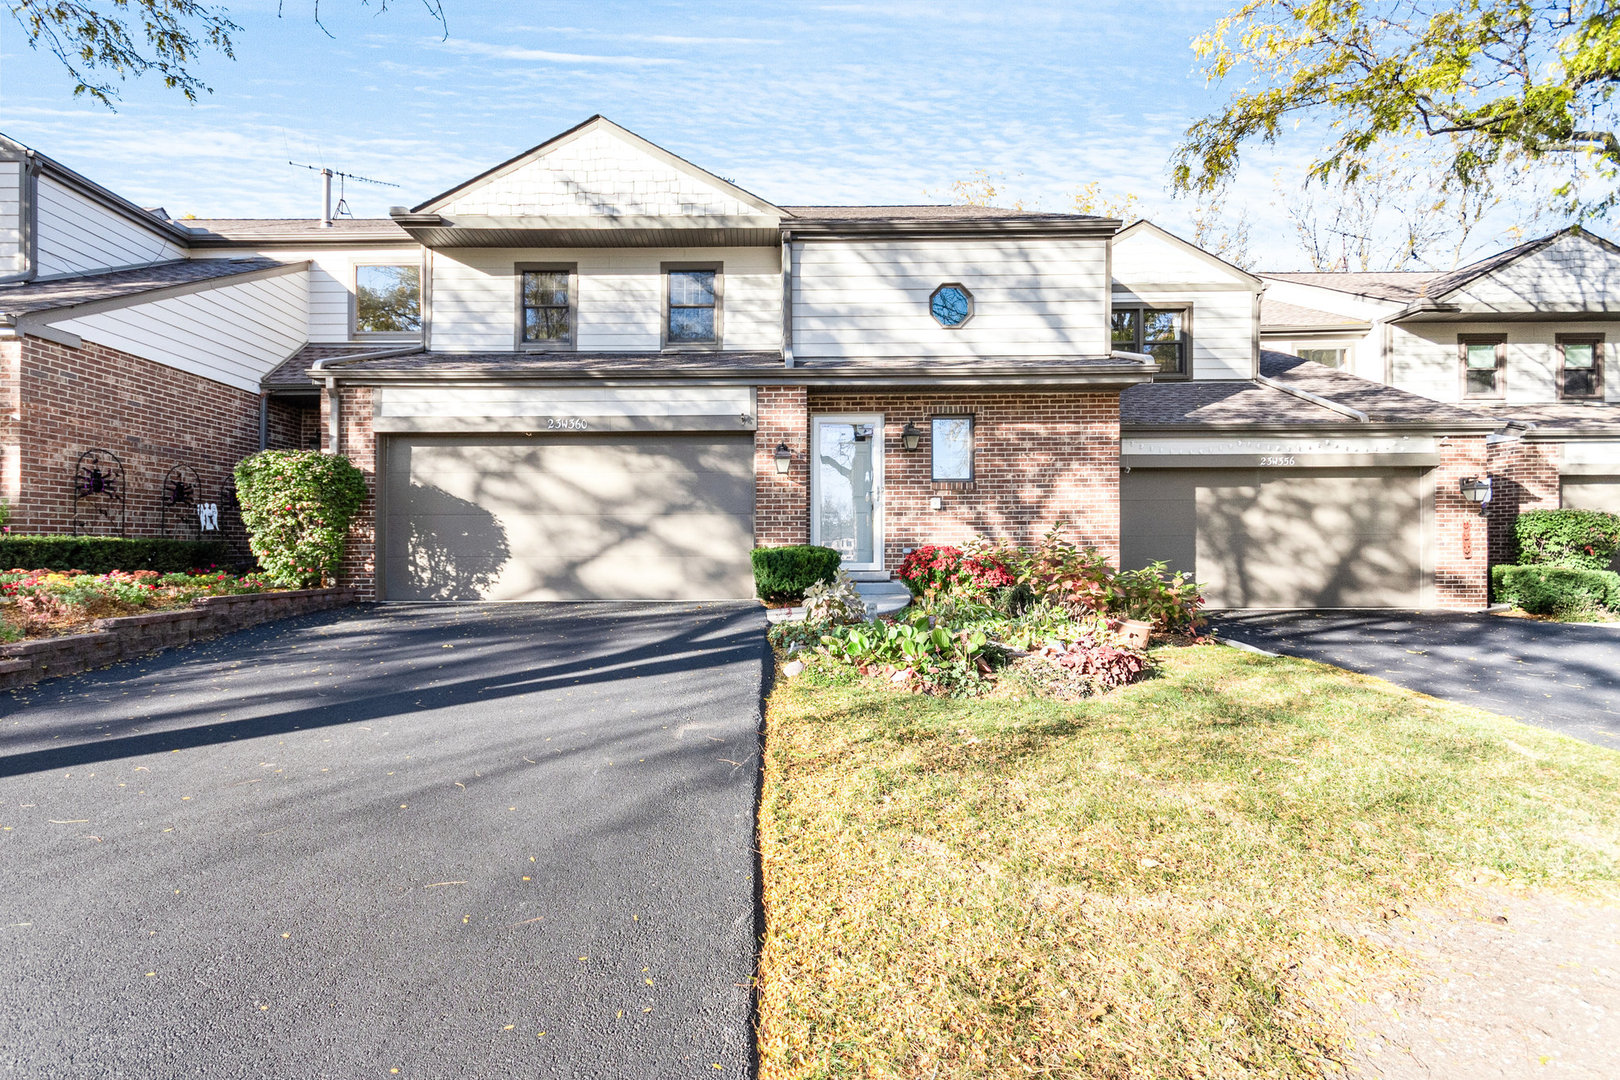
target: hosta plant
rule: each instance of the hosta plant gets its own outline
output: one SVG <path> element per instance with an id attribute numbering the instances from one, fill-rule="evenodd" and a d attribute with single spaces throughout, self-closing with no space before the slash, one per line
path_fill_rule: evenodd
<path id="1" fill-rule="evenodd" d="M 803 602 L 806 623 L 855 624 L 865 621 L 867 615 L 866 604 L 855 583 L 845 571 L 838 570 L 832 582 L 818 582 L 806 588 Z"/>

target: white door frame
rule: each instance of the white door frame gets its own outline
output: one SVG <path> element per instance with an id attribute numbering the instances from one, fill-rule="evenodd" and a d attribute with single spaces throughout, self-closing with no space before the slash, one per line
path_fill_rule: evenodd
<path id="1" fill-rule="evenodd" d="M 885 443 L 884 416 L 880 413 L 844 414 L 811 414 L 810 419 L 810 455 L 811 475 L 810 544 L 821 544 L 819 512 L 820 504 L 819 460 L 821 423 L 825 422 L 844 424 L 871 424 L 873 428 L 873 505 L 872 521 L 874 561 L 869 563 L 843 562 L 841 568 L 851 571 L 880 571 L 884 569 L 884 453 Z"/>

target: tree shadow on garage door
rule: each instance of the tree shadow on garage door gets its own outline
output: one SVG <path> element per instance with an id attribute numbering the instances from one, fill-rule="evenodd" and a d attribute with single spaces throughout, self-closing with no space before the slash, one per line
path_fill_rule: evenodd
<path id="1" fill-rule="evenodd" d="M 405 557 L 398 562 L 399 576 L 390 580 L 390 599 L 429 601 L 472 600 L 483 596 L 499 577 L 511 554 L 506 530 L 495 516 L 476 504 L 437 487 L 411 483 L 410 506 L 432 506 L 432 515 L 412 515 L 402 526 L 407 533 L 399 547 Z"/>

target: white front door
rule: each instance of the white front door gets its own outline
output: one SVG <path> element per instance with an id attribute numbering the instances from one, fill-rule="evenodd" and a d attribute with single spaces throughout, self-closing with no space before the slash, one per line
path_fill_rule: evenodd
<path id="1" fill-rule="evenodd" d="M 817 416 L 812 419 L 811 542 L 839 550 L 844 570 L 883 570 L 882 511 L 883 446 L 883 417 L 879 414 Z"/>

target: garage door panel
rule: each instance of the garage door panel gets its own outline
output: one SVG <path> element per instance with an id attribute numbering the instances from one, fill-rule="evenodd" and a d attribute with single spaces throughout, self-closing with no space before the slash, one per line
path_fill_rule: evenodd
<path id="1" fill-rule="evenodd" d="M 753 449 L 751 436 L 662 435 L 599 437 L 394 438 L 387 448 L 383 554 L 386 595 L 393 599 L 466 600 L 689 599 L 744 598 L 753 593 L 749 554 L 753 545 Z"/>
<path id="2" fill-rule="evenodd" d="M 1174 569 L 1189 570 L 1204 587 L 1211 608 L 1405 607 L 1422 604 L 1425 517 L 1421 473 L 1414 469 L 1367 470 L 1139 469 L 1122 480 L 1123 550 L 1127 566 L 1135 566 L 1157 558 L 1169 559 Z"/>

